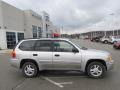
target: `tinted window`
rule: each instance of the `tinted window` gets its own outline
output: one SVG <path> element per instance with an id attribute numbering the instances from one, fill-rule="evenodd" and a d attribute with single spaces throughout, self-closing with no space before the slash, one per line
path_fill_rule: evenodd
<path id="1" fill-rule="evenodd" d="M 65 41 L 54 41 L 54 45 L 53 43 L 54 47 L 54 51 L 61 52 L 72 52 L 72 51 L 74 47 L 74 46 L 69 43 Z"/>
<path id="2" fill-rule="evenodd" d="M 20 46 L 19 45 L 19 49 L 26 51 L 33 51 L 34 50 L 35 40 L 29 40 L 31 41 L 26 41 L 22 42 Z"/>
<path id="3" fill-rule="evenodd" d="M 52 51 L 52 42 L 51 41 L 43 40 L 45 41 L 40 40 L 38 42 L 37 40 L 35 47 L 35 51 Z"/>

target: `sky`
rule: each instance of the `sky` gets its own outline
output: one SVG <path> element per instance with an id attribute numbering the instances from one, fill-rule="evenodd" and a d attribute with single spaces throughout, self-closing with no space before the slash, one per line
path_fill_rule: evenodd
<path id="1" fill-rule="evenodd" d="M 61 28 L 63 27 L 63 28 L 62 32 L 67 33 L 77 33 L 86 32 L 94 30 L 104 30 L 115 29 L 119 29 L 120 27 L 120 0 L 2 0 L 14 6 L 23 10 L 30 9 L 31 9 L 35 11 L 40 14 L 43 11 L 47 11 L 45 12 L 49 13 L 51 21 L 56 25 Z"/>

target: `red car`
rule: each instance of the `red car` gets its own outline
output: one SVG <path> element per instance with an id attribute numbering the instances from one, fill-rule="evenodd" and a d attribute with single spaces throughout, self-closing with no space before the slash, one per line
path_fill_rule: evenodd
<path id="1" fill-rule="evenodd" d="M 116 42 L 115 44 L 114 42 L 113 48 L 118 49 L 120 49 L 120 42 Z"/>

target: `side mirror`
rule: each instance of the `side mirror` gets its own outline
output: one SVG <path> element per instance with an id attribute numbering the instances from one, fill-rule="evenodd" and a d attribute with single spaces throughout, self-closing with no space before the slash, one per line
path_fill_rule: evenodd
<path id="1" fill-rule="evenodd" d="M 73 48 L 72 51 L 74 53 L 78 53 L 79 51 L 75 48 Z"/>

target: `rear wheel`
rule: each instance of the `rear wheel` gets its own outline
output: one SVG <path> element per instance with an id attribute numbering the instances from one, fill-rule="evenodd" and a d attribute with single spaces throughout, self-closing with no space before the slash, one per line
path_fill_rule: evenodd
<path id="1" fill-rule="evenodd" d="M 106 44 L 109 42 L 106 40 L 103 42 Z"/>
<path id="2" fill-rule="evenodd" d="M 89 76 L 89 77 L 96 78 L 100 78 L 104 76 L 106 72 L 106 68 L 102 63 L 98 62 L 93 62 L 89 64 L 87 68 L 87 72 Z"/>
<path id="3" fill-rule="evenodd" d="M 113 46 L 114 49 L 118 49 L 118 47 L 117 46 Z"/>
<path id="4" fill-rule="evenodd" d="M 25 77 L 30 78 L 37 76 L 38 72 L 37 66 L 33 63 L 31 62 L 27 62 L 23 65 L 22 70 L 22 72 Z"/>

